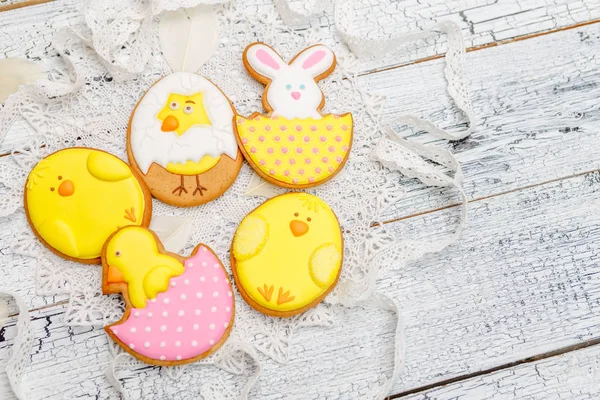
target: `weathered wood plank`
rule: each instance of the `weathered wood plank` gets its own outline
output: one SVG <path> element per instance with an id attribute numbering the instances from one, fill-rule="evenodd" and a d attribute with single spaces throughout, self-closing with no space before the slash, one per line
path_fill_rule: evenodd
<path id="1" fill-rule="evenodd" d="M 493 400 L 525 398 L 532 400 L 573 399 L 597 399 L 600 392 L 600 346 L 594 346 L 545 359 L 523 364 L 507 369 L 419 393 L 401 398 L 408 400 L 438 400 L 463 399 Z"/>
<path id="2" fill-rule="evenodd" d="M 8 11 L 13 10 L 24 7 L 33 6 L 53 1 L 55 0 L 0 0 L 0 12 Z"/>
<path id="3" fill-rule="evenodd" d="M 435 142 L 453 151 L 461 162 L 465 176 L 465 189 L 469 199 L 476 199 L 600 168 L 600 148 L 598 138 L 598 125 L 600 118 L 597 100 L 600 96 L 600 23 L 537 38 L 470 53 L 468 57 L 473 106 L 480 122 L 476 131 L 471 137 L 455 143 Z M 444 59 L 361 77 L 362 82 L 369 91 L 387 96 L 386 118 L 390 120 L 398 113 L 413 113 L 431 120 L 440 126 L 452 129 L 461 129 L 455 123 L 461 119 L 447 94 L 443 77 Z M 456 192 L 430 188 L 413 182 L 404 187 L 409 192 L 385 217 L 392 219 L 456 203 Z M 434 141 L 428 134 L 415 139 L 422 141 Z"/>
<path id="4" fill-rule="evenodd" d="M 405 315 L 407 349 L 406 370 L 392 393 L 400 392 L 523 359 L 540 353 L 600 337 L 597 328 L 600 322 L 600 216 L 591 205 L 600 201 L 600 173 L 594 173 L 475 202 L 472 206 L 470 226 L 460 243 L 442 254 L 432 255 L 390 274 L 378 283 L 379 289 L 397 299 Z M 270 399 L 288 398 L 355 398 L 384 379 L 391 368 L 391 352 L 389 347 L 393 337 L 394 320 L 388 312 L 354 309 L 343 311 L 335 327 L 328 329 L 303 329 L 295 333 L 290 361 L 284 366 L 265 360 L 263 377 L 252 398 Z M 58 307 L 34 312 L 39 321 L 37 337 L 41 338 L 30 375 L 31 398 L 41 398 L 43 393 L 51 398 L 61 398 L 76 393 L 92 396 L 101 390 L 101 398 L 111 398 L 104 377 L 106 358 L 105 338 L 97 331 L 86 329 L 71 331 L 60 323 L 63 310 Z M 131 376 L 126 383 L 138 399 L 153 393 L 159 397 L 170 390 L 197 390 L 188 382 L 201 381 L 202 371 L 196 371 L 179 385 L 160 376 L 157 370 L 150 368 L 142 375 Z M 456 210 L 447 210 L 391 224 L 390 228 L 402 237 L 419 235 L 433 240 L 448 228 L 448 222 L 456 216 Z M 0 351 L 0 357 L 5 358 L 7 349 L 5 345 Z M 10 342 L 10 327 L 3 336 Z M 56 385 L 57 379 L 65 385 Z"/>
<path id="5" fill-rule="evenodd" d="M 490 0 L 483 5 L 475 0 L 440 3 L 434 0 L 407 0 L 402 3 L 402 9 L 397 8 L 391 0 L 389 4 L 373 0 L 357 5 L 357 31 L 371 32 L 378 25 L 381 29 L 381 34 L 392 35 L 398 33 L 398 29 L 410 32 L 440 20 L 451 19 L 460 24 L 466 35 L 468 46 L 488 45 L 495 42 L 560 28 L 600 18 L 600 0 L 577 1 L 573 0 L 505 0 L 501 6 Z M 60 28 L 78 23 L 80 19 L 77 9 L 78 4 L 72 0 L 58 0 L 40 6 L 24 8 L 0 14 L 0 57 L 27 57 L 51 65 L 56 54 L 50 43 L 53 35 Z M 361 59 L 361 69 L 366 72 L 404 64 L 445 52 L 445 38 L 434 37 L 409 46 L 403 50 L 382 58 Z M 0 154 L 5 154 L 28 139 L 27 129 L 16 127 L 0 145 Z M 251 12 L 262 13 L 273 6 L 270 0 L 256 0 L 243 5 Z M 330 14 L 317 20 L 324 29 L 332 29 Z M 400 13 L 410 21 L 406 24 L 396 22 Z"/>

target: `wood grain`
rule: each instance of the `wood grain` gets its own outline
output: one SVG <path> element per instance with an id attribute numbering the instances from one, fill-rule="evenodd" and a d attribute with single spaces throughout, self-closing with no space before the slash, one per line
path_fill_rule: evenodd
<path id="1" fill-rule="evenodd" d="M 408 400 L 427 400 L 434 399 L 438 400 L 463 399 L 469 398 L 481 400 L 497 400 L 523 398 L 535 400 L 567 399 L 571 398 L 582 399 L 596 399 L 600 390 L 600 346 L 594 346 L 551 358 L 520 365 L 501 371 L 429 390 L 401 398 Z"/>
<path id="2" fill-rule="evenodd" d="M 428 134 L 410 139 L 437 144 L 454 152 L 461 163 L 465 176 L 465 190 L 469 199 L 474 200 L 565 177 L 600 168 L 600 149 L 597 145 L 597 129 L 600 117 L 596 100 L 600 97 L 600 23 L 529 40 L 469 53 L 468 62 L 470 67 L 469 84 L 474 110 L 480 121 L 472 137 L 453 143 L 432 139 Z M 360 79 L 368 91 L 386 96 L 388 100 L 384 117 L 391 121 L 394 115 L 411 112 L 431 120 L 440 126 L 450 129 L 465 129 L 456 122 L 461 119 L 447 94 L 443 76 L 444 60 L 434 61 L 366 76 Z M 404 187 L 408 192 L 404 199 L 398 201 L 385 217 L 389 219 L 401 218 L 456 203 L 456 194 L 452 191 L 424 187 L 416 182 L 407 182 Z"/>
<path id="3" fill-rule="evenodd" d="M 14 10 L 19 8 L 37 5 L 50 2 L 55 0 L 18 0 L 14 1 L 10 0 L 0 1 L 0 12 Z"/>
<path id="4" fill-rule="evenodd" d="M 470 225 L 461 242 L 442 254 L 430 256 L 380 280 L 377 288 L 397 299 L 402 306 L 406 322 L 407 354 L 405 371 L 392 393 L 403 392 L 461 375 L 491 368 L 565 346 L 600 337 L 597 327 L 600 322 L 600 216 L 590 204 L 600 202 L 600 172 L 586 175 L 476 202 L 472 207 Z M 342 312 L 339 323 L 331 329 L 303 329 L 297 332 L 289 362 L 283 366 L 264 359 L 264 377 L 252 398 L 271 399 L 280 398 L 279 388 L 284 387 L 290 398 L 350 398 L 381 381 L 391 368 L 390 342 L 393 336 L 394 320 L 390 314 L 380 311 L 353 309 Z M 107 390 L 104 375 L 107 353 L 101 329 L 73 330 L 62 325 L 63 308 L 59 306 L 34 312 L 39 324 L 36 336 L 39 340 L 30 377 L 31 398 L 40 398 L 52 388 L 50 398 L 60 398 L 84 387 L 90 397 L 98 390 Z M 434 240 L 440 232 L 445 232 L 458 213 L 452 209 L 392 224 L 391 228 L 401 237 L 421 235 Z M 134 375 L 126 383 L 139 397 L 151 390 L 164 391 L 166 384 L 155 370 L 144 370 L 141 375 Z M 293 371 L 306 371 L 312 382 L 309 388 Z M 61 382 L 74 382 L 60 387 L 51 383 L 59 370 Z M 3 336 L 11 343 L 10 328 Z M 5 357 L 6 351 L 0 351 L 0 357 Z"/>

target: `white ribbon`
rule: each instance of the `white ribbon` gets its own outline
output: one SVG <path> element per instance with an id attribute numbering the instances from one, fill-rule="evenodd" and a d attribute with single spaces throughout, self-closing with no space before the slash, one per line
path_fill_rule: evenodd
<path id="1" fill-rule="evenodd" d="M 31 362 L 31 358 L 30 354 L 32 347 L 34 338 L 31 329 L 29 314 L 27 307 L 23 299 L 18 295 L 12 291 L 5 288 L 0 288 L 0 295 L 12 296 L 19 310 L 19 315 L 16 326 L 18 331 L 13 343 L 11 356 L 6 365 L 6 372 L 11 388 L 17 399 L 22 400 L 26 399 L 25 391 L 23 383 L 27 368 Z"/>

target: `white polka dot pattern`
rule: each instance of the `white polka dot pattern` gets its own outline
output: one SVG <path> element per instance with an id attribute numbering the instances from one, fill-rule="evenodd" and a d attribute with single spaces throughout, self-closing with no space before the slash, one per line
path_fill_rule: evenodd
<path id="1" fill-rule="evenodd" d="M 139 354 L 148 358 L 163 361 L 178 361 L 193 358 L 207 351 L 216 343 L 220 341 L 226 330 L 228 325 L 232 323 L 233 298 L 219 293 L 227 293 L 231 290 L 226 272 L 214 254 L 202 247 L 196 255 L 186 260 L 184 274 L 171 279 L 169 287 L 166 292 L 157 294 L 156 301 L 149 301 L 143 309 L 132 308 L 130 316 L 123 324 L 111 326 L 112 333 L 123 343 Z M 159 317 L 152 318 L 153 313 Z"/>

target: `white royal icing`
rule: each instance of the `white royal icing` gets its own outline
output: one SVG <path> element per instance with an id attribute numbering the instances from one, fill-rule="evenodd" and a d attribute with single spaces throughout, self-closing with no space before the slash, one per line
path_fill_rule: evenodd
<path id="1" fill-rule="evenodd" d="M 273 110 L 272 115 L 281 116 L 287 119 L 304 118 L 322 119 L 322 116 L 318 110 L 324 96 L 314 79 L 330 69 L 335 63 L 335 55 L 329 48 L 319 45 L 311 47 L 300 53 L 290 65 L 283 61 L 276 52 L 266 45 L 258 43 L 249 47 L 246 55 L 246 59 L 250 67 L 259 75 L 272 79 L 266 95 L 269 104 Z M 314 59 L 316 54 L 318 62 L 307 62 L 312 55 Z M 294 97 L 294 93 L 298 93 L 300 97 Z"/>
<path id="2" fill-rule="evenodd" d="M 146 174 L 153 161 L 166 169 L 168 163 L 184 163 L 188 161 L 197 162 L 207 155 L 217 158 L 223 153 L 235 160 L 237 156 L 238 149 L 233 130 L 233 111 L 227 98 L 215 85 L 203 77 L 196 74 L 185 72 L 177 72 L 163 78 L 150 88 L 139 104 L 132 118 L 130 137 L 130 146 L 136 162 L 141 171 Z M 180 136 L 173 132 L 162 132 L 161 127 L 162 123 L 157 117 L 158 113 L 164 108 L 170 94 L 175 93 L 185 95 L 192 95 L 202 91 L 205 110 L 211 123 L 211 126 L 193 126 Z"/>

